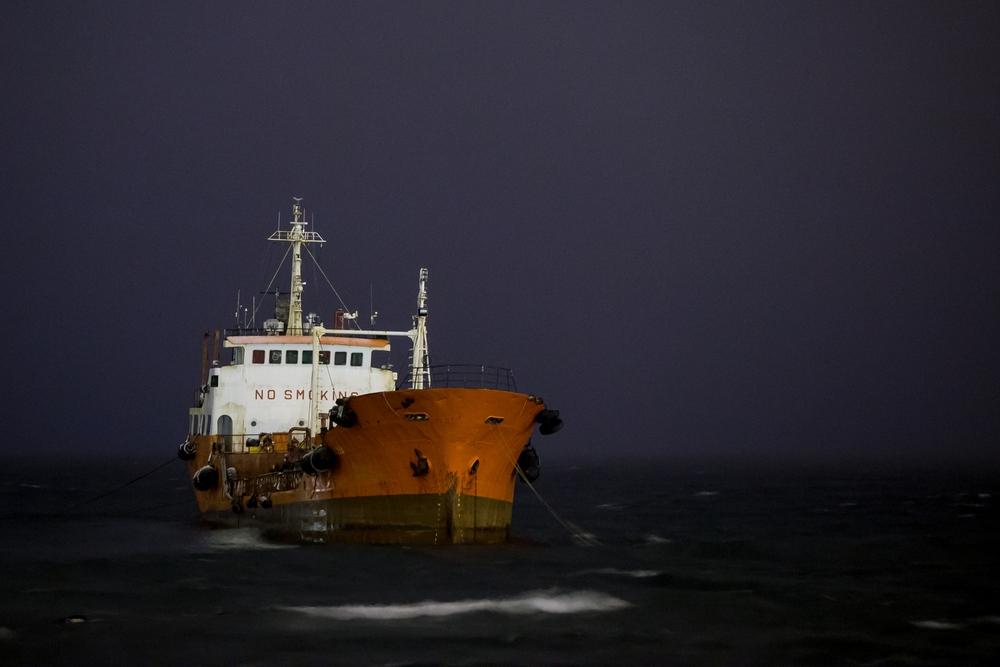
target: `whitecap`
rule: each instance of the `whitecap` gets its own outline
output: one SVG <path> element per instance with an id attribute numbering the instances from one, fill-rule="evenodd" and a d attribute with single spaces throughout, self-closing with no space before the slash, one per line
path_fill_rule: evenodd
<path id="1" fill-rule="evenodd" d="M 984 623 L 989 623 L 1000 624 L 1000 616 L 992 615 L 994 616 L 989 616 L 979 617 L 971 620 Z"/>
<path id="2" fill-rule="evenodd" d="M 960 629 L 963 627 L 957 624 L 945 622 L 929 620 L 925 620 L 921 621 L 911 621 L 910 623 L 916 627 L 924 629 L 941 630 L 949 630 Z"/>
<path id="3" fill-rule="evenodd" d="M 592 591 L 581 591 L 562 593 L 551 591 L 533 591 L 514 598 L 498 599 L 478 599 L 444 602 L 430 600 L 411 604 L 316 606 L 283 607 L 285 610 L 299 612 L 310 616 L 340 620 L 402 620 L 423 617 L 443 617 L 480 612 L 519 615 L 538 613 L 555 614 L 566 614 L 615 611 L 632 606 L 628 602 L 604 593 Z"/>
<path id="4" fill-rule="evenodd" d="M 693 493 L 694 497 L 709 497 L 714 496 L 718 494 L 718 492 L 712 491 L 701 491 L 694 494 Z"/>
<path id="5" fill-rule="evenodd" d="M 624 576 L 636 578 L 645 578 L 654 577 L 663 573 L 657 570 L 620 570 L 616 568 L 600 568 L 598 569 L 590 569 L 572 573 L 567 576 L 578 576 L 592 574 L 602 574 L 616 576 Z"/>
<path id="6" fill-rule="evenodd" d="M 287 544 L 281 544 L 270 542 L 264 539 L 257 530 L 246 528 L 233 528 L 212 531 L 206 535 L 202 546 L 215 550 L 265 550 L 295 548 L 297 545 Z"/>

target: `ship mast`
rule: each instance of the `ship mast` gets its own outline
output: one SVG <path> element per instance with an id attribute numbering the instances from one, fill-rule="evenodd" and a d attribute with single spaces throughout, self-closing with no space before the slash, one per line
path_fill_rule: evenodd
<path id="1" fill-rule="evenodd" d="M 420 276 L 418 298 L 418 309 L 417 314 L 414 318 L 414 328 L 411 332 L 413 343 L 411 378 L 411 389 L 419 389 L 430 388 L 431 384 L 426 323 L 427 313 L 426 302 L 427 298 L 426 287 L 429 271 L 425 268 L 420 268 Z"/>
<path id="2" fill-rule="evenodd" d="M 325 243 L 324 239 L 316 232 L 306 232 L 304 228 L 307 223 L 303 219 L 303 210 L 301 206 L 301 198 L 294 198 L 292 229 L 287 231 L 279 229 L 271 235 L 268 240 L 291 243 L 292 264 L 289 308 L 285 334 L 298 336 L 303 334 L 302 317 L 302 298 L 303 288 L 306 283 L 301 280 L 301 243 Z"/>

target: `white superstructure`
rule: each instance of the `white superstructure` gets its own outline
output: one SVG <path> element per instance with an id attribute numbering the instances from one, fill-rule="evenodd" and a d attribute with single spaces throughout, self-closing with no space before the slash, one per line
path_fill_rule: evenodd
<path id="1" fill-rule="evenodd" d="M 230 336 L 223 345 L 232 350 L 232 362 L 226 366 L 212 365 L 207 384 L 201 390 L 201 405 L 190 409 L 189 432 L 193 434 L 257 437 L 262 434 L 298 427 L 314 428 L 316 415 L 328 413 L 338 397 L 395 390 L 395 372 L 386 368 L 372 367 L 373 352 L 390 350 L 389 341 L 383 338 L 350 338 L 342 336 L 325 336 L 320 339 L 317 363 L 318 372 L 313 377 L 314 357 L 312 336 Z M 243 438 L 235 437 L 233 446 L 238 452 Z"/>

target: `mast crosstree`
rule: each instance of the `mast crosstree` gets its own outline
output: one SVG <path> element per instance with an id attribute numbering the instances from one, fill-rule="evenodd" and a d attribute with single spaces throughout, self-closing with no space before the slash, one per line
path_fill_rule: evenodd
<path id="1" fill-rule="evenodd" d="M 302 313 L 302 298 L 303 288 L 306 283 L 302 281 L 301 272 L 301 243 L 326 243 L 324 239 L 316 232 L 305 231 L 305 227 L 308 223 L 303 220 L 303 210 L 301 206 L 301 198 L 294 198 L 292 228 L 288 230 L 277 230 L 267 240 L 290 243 L 292 252 L 291 282 L 288 320 L 285 330 L 285 335 L 303 336 Z"/>

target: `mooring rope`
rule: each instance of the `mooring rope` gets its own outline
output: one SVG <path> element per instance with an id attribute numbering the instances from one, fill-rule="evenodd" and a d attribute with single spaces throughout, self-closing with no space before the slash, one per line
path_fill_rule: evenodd
<path id="1" fill-rule="evenodd" d="M 173 455 L 165 462 L 145 473 L 111 490 L 89 499 L 61 513 L 62 515 L 66 515 L 94 502 L 109 496 L 129 486 L 134 483 L 143 479 L 165 467 L 174 461 L 178 460 L 176 455 Z"/>
<path id="2" fill-rule="evenodd" d="M 492 429 L 495 438 L 499 432 L 498 444 L 502 444 L 504 450 L 508 457 L 512 462 L 521 479 L 526 483 L 542 504 L 550 513 L 573 537 L 581 546 L 601 546 L 601 543 L 591 534 L 585 531 L 575 524 L 562 518 L 556 511 L 541 495 L 528 479 L 516 460 L 512 456 L 508 445 L 502 433 L 497 429 Z"/>

